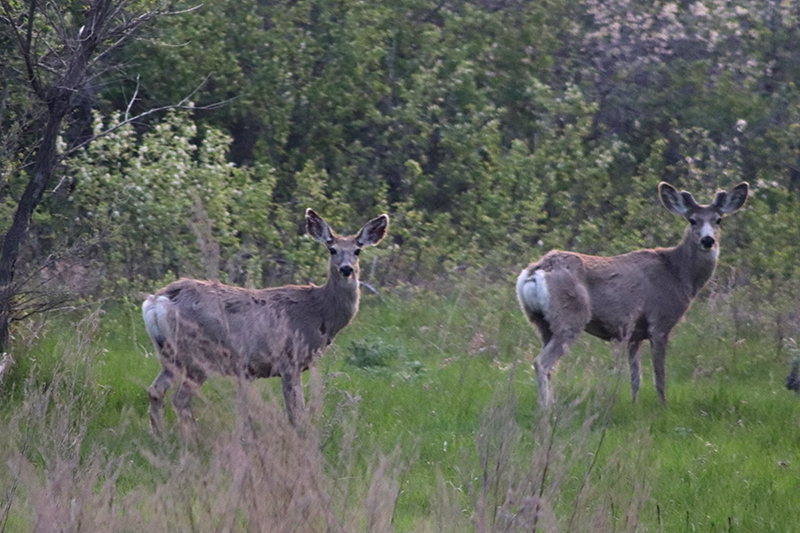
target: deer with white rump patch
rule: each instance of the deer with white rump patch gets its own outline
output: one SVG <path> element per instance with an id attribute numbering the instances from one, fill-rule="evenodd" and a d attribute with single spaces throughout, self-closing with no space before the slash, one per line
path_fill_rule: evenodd
<path id="1" fill-rule="evenodd" d="M 149 388 L 151 425 L 157 434 L 161 431 L 164 396 L 174 382 L 177 386 L 171 400 L 182 426 L 193 423 L 190 401 L 210 374 L 217 374 L 242 377 L 248 379 L 280 376 L 287 414 L 294 425 L 304 409 L 301 374 L 357 313 L 359 301 L 359 253 L 363 247 L 377 245 L 386 234 L 389 222 L 388 215 L 381 215 L 368 222 L 355 236 L 337 236 L 324 220 L 311 209 L 307 209 L 305 217 L 308 235 L 327 247 L 330 253 L 328 279 L 324 286 L 287 286 L 258 290 L 235 287 L 213 282 L 184 279 L 175 281 L 147 298 L 143 305 L 143 316 L 146 328 L 157 349 L 162 370 Z"/>
<path id="2" fill-rule="evenodd" d="M 720 223 L 724 214 L 733 213 L 744 205 L 750 188 L 745 181 L 727 191 L 719 191 L 711 205 L 698 205 L 689 192 L 680 192 L 663 181 L 659 186 L 659 196 L 666 209 L 685 218 L 689 224 L 684 233 L 681 243 L 671 248 L 642 249 L 618 256 L 602 257 L 557 250 L 551 251 L 522 271 L 516 283 L 517 298 L 524 314 L 540 331 L 544 346 L 534 361 L 539 390 L 539 403 L 545 406 L 553 402 L 550 380 L 554 366 L 583 331 L 607 341 L 627 341 L 632 397 L 635 402 L 641 379 L 641 357 L 639 350 L 642 341 L 650 340 L 656 390 L 661 403 L 666 403 L 666 384 L 665 361 L 669 334 L 688 309 L 693 299 L 713 274 L 719 254 Z"/>

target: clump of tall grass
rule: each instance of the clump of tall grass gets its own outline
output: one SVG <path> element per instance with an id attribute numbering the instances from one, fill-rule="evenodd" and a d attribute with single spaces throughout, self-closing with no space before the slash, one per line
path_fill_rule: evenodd
<path id="1" fill-rule="evenodd" d="M 517 409 L 515 393 L 510 386 L 499 390 L 481 418 L 476 440 L 480 467 L 472 474 L 471 495 L 473 505 L 472 524 L 477 533 L 578 531 L 583 532 L 636 531 L 639 525 L 639 517 L 648 495 L 646 434 L 633 435 L 629 445 L 610 450 L 605 438 L 618 389 L 612 382 L 610 386 L 596 386 L 592 392 L 585 392 L 537 413 L 533 428 L 527 432 L 520 427 L 515 416 Z"/>
<path id="2" fill-rule="evenodd" d="M 800 294 L 800 281 L 793 278 L 781 280 L 777 277 L 768 283 L 757 279 L 738 279 L 743 277 L 733 270 L 727 278 L 718 277 L 713 279 L 705 295 L 701 295 L 704 314 L 711 319 L 706 322 L 713 328 L 715 335 L 729 339 L 734 342 L 747 338 L 757 337 L 764 341 L 771 339 L 775 355 L 782 355 L 785 340 L 792 337 L 800 327 L 800 308 L 796 305 Z"/>
<path id="3" fill-rule="evenodd" d="M 22 531 L 80 531 L 88 523 L 99 525 L 108 519 L 108 507 L 113 498 L 114 484 L 122 462 L 120 457 L 108 457 L 100 450 L 92 448 L 87 437 L 91 420 L 103 407 L 106 392 L 97 386 L 91 369 L 98 353 L 91 340 L 99 328 L 99 313 L 95 312 L 80 322 L 72 339 L 58 346 L 59 359 L 48 373 L 41 373 L 39 365 L 33 364 L 28 378 L 23 382 L 23 400 L 13 414 L 3 422 L 4 430 L 0 435 L 3 463 L 6 468 L 0 475 L 4 489 L 0 494 L 0 529 L 11 530 L 16 523 Z"/>
<path id="4" fill-rule="evenodd" d="M 145 409 L 125 411 L 121 425 L 103 426 L 109 391 L 99 385 L 93 371 L 103 351 L 96 339 L 101 315 L 96 312 L 76 325 L 75 335 L 55 348 L 56 365 L 46 368 L 35 364 L 23 383 L 22 400 L 2 421 L 5 430 L 0 435 L 0 531 L 25 531 L 274 532 L 393 532 L 405 474 L 414 466 L 414 450 L 378 450 L 364 437 L 366 422 L 359 419 L 360 398 L 345 391 L 329 390 L 314 368 L 308 380 L 308 415 L 298 430 L 289 424 L 281 401 L 253 382 L 237 382 L 219 402 L 213 395 L 200 397 L 202 413 L 192 439 L 183 440 L 174 419 L 158 439 L 149 433 Z M 410 520 L 416 532 L 636 531 L 641 505 L 647 495 L 646 436 L 632 435 L 629 445 L 610 450 L 604 435 L 617 389 L 593 384 L 591 394 L 567 393 L 561 407 L 524 414 L 515 399 L 513 374 L 475 424 L 474 448 L 464 451 L 463 480 L 437 473 L 428 513 Z"/>
<path id="5" fill-rule="evenodd" d="M 50 373 L 35 365 L 25 383 L 21 405 L 3 423 L 5 429 L 0 437 L 0 531 L 163 531 L 228 532 L 339 531 L 365 530 L 379 532 L 392 531 L 391 522 L 399 489 L 397 477 L 401 463 L 397 452 L 390 455 L 375 454 L 374 467 L 363 479 L 344 479 L 339 475 L 358 476 L 353 467 L 358 449 L 354 416 L 348 415 L 357 401 L 336 412 L 331 420 L 343 423 L 340 452 L 330 461 L 321 454 L 320 437 L 331 434 L 319 417 L 321 380 L 312 376 L 308 419 L 299 431 L 290 425 L 280 402 L 263 399 L 253 382 L 238 383 L 233 419 L 203 421 L 191 440 L 182 441 L 176 426 L 161 438 L 130 432 L 130 424 L 112 428 L 96 428 L 96 422 L 103 412 L 106 391 L 96 385 L 92 369 L 100 352 L 92 342 L 100 321 L 96 313 L 77 325 L 75 337 L 55 350 L 59 360 Z M 125 453 L 113 453 L 103 445 L 103 432 L 136 434 Z"/>

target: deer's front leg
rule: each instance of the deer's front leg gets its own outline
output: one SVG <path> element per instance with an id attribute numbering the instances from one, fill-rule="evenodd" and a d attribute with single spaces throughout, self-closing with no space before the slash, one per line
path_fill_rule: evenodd
<path id="1" fill-rule="evenodd" d="M 630 372 L 631 392 L 631 400 L 635 402 L 638 394 L 642 375 L 641 366 L 641 355 L 639 351 L 641 341 L 630 341 L 628 344 L 628 356 Z"/>
<path id="2" fill-rule="evenodd" d="M 194 437 L 196 429 L 196 423 L 191 408 L 191 401 L 200 389 L 202 385 L 202 380 L 197 380 L 193 377 L 187 375 L 172 396 L 172 402 L 176 412 L 182 436 L 185 440 L 189 440 Z"/>
<path id="3" fill-rule="evenodd" d="M 284 397 L 287 414 L 291 424 L 296 426 L 304 410 L 304 402 L 301 373 L 298 369 L 292 369 L 281 375 L 282 383 L 282 390 Z"/>

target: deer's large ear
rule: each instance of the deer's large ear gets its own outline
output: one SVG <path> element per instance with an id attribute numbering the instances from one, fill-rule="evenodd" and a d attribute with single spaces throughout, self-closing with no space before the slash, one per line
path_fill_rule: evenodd
<path id="1" fill-rule="evenodd" d="M 716 197 L 712 205 L 718 209 L 721 213 L 726 214 L 735 212 L 745 204 L 749 191 L 749 184 L 746 182 L 742 182 L 726 192 L 722 191 L 718 192 Z"/>
<path id="2" fill-rule="evenodd" d="M 309 208 L 306 211 L 306 228 L 309 235 L 315 240 L 328 246 L 333 243 L 334 240 L 332 231 L 326 222 L 315 212 Z"/>
<path id="3" fill-rule="evenodd" d="M 659 196 L 664 207 L 671 212 L 682 216 L 686 216 L 690 209 L 698 205 L 697 204 L 690 193 L 684 191 L 680 193 L 672 186 L 664 181 L 659 184 Z"/>
<path id="4" fill-rule="evenodd" d="M 360 230 L 355 239 L 356 244 L 360 247 L 379 244 L 378 243 L 382 240 L 386 233 L 389 223 L 389 215 L 383 214 L 371 220 Z"/>

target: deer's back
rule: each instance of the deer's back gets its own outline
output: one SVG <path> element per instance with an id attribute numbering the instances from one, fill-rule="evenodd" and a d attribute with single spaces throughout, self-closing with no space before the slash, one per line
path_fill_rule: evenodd
<path id="1" fill-rule="evenodd" d="M 644 249 L 617 256 L 602 257 L 555 250 L 542 257 L 531 269 L 542 268 L 545 272 L 556 269 L 567 269 L 573 274 L 575 279 L 586 287 L 591 305 L 591 320 L 586 329 L 591 334 L 608 340 L 629 335 L 638 340 L 648 338 L 648 329 L 654 328 L 668 331 L 679 321 L 691 303 L 691 296 L 680 281 L 678 272 L 670 259 L 670 249 Z"/>
<path id="2" fill-rule="evenodd" d="M 227 353 L 237 364 L 227 363 L 211 370 L 223 373 L 233 373 L 233 366 L 240 372 L 243 364 L 246 371 L 254 377 L 265 377 L 284 374 L 285 366 L 306 368 L 315 354 L 330 342 L 332 335 L 324 326 L 323 306 L 317 299 L 321 287 L 311 286 L 289 286 L 259 290 L 246 289 L 205 281 L 182 279 L 167 286 L 156 294 L 154 298 L 165 297 L 169 300 L 171 332 L 175 337 L 188 336 L 178 344 L 184 348 L 180 357 L 195 357 L 204 351 L 206 360 L 215 353 Z"/>

